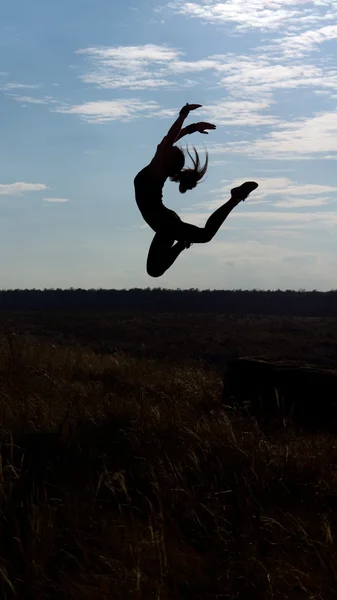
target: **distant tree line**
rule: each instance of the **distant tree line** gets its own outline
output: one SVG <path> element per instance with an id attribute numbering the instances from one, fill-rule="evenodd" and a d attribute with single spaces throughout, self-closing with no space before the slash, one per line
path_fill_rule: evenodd
<path id="1" fill-rule="evenodd" d="M 156 288 L 120 290 L 110 289 L 71 289 L 24 289 L 6 290 L 0 291 L 0 311 L 95 311 L 118 312 L 168 312 L 250 314 L 289 316 L 337 317 L 337 290 L 327 292 L 282 290 L 273 291 L 249 290 L 203 290 L 193 289 L 183 290 L 179 289 L 175 290 Z"/>

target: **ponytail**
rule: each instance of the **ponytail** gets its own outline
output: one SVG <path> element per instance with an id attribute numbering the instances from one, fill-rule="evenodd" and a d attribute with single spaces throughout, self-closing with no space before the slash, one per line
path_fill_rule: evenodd
<path id="1" fill-rule="evenodd" d="M 206 150 L 206 157 L 205 162 L 203 166 L 201 166 L 200 158 L 198 153 L 195 147 L 193 145 L 194 154 L 194 158 L 187 147 L 186 149 L 188 154 L 191 159 L 193 164 L 193 168 L 185 168 L 175 175 L 170 177 L 171 181 L 176 182 L 182 183 L 183 185 L 187 184 L 187 188 L 191 185 L 193 188 L 203 178 L 206 173 L 208 166 L 208 153 Z"/>

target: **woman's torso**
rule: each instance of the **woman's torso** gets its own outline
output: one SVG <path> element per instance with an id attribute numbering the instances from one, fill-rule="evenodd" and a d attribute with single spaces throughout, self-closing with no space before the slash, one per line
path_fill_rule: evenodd
<path id="1" fill-rule="evenodd" d="M 157 178 L 153 176 L 150 165 L 146 165 L 136 176 L 134 180 L 135 196 L 136 202 L 141 213 L 145 221 L 153 228 L 153 225 L 167 209 L 163 204 L 163 187 L 167 178 Z"/>

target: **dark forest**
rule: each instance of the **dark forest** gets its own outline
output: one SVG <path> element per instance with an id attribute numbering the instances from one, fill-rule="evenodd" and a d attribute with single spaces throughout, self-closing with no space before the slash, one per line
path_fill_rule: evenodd
<path id="1" fill-rule="evenodd" d="M 281 316 L 324 317 L 337 317 L 337 290 L 327 291 L 329 292 L 280 290 L 274 291 L 248 290 L 200 290 L 196 289 L 182 290 L 175 290 L 156 288 L 122 290 L 110 289 L 71 289 L 46 289 L 6 290 L 0 291 L 0 311 L 18 311 L 35 310 L 39 311 L 54 310 L 79 310 L 119 312 L 147 312 L 208 313 L 257 314 Z"/>

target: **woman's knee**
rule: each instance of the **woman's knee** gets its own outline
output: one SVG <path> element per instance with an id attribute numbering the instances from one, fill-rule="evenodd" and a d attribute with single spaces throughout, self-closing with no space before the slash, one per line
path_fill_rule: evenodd
<path id="1" fill-rule="evenodd" d="M 158 278 L 162 276 L 164 272 L 154 271 L 147 269 L 147 272 L 150 277 L 154 278 Z"/>
<path id="2" fill-rule="evenodd" d="M 176 239 L 179 241 L 187 241 L 191 243 L 207 243 L 213 238 L 213 233 L 209 231 L 206 227 L 198 227 L 193 225 L 187 224 L 183 224 L 183 227 L 179 228 L 179 229 L 176 233 Z"/>
<path id="3" fill-rule="evenodd" d="M 199 239 L 198 242 L 201 243 L 206 243 L 210 242 L 213 236 L 212 236 L 207 232 L 206 231 L 201 234 Z"/>
<path id="4" fill-rule="evenodd" d="M 203 231 L 203 243 L 207 243 L 211 241 L 212 240 L 214 236 L 214 232 L 210 231 L 205 227 Z"/>
<path id="5" fill-rule="evenodd" d="M 148 275 L 154 278 L 157 278 L 161 276 L 165 271 L 156 264 L 152 264 L 148 262 L 147 263 L 146 267 L 147 273 Z"/>
<path id="6" fill-rule="evenodd" d="M 202 232 L 198 233 L 192 241 L 192 243 L 206 243 L 210 242 L 213 236 L 214 235 L 210 235 L 206 230 L 202 230 Z"/>

